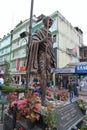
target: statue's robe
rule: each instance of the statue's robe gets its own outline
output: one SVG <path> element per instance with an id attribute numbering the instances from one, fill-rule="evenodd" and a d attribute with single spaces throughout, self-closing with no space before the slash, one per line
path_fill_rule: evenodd
<path id="1" fill-rule="evenodd" d="M 29 73 L 31 73 L 35 71 L 36 72 L 39 74 L 43 71 L 45 71 L 47 76 L 49 76 L 51 71 L 51 68 L 55 68 L 55 59 L 54 55 L 53 48 L 52 36 L 50 31 L 43 27 L 39 29 L 35 31 L 35 32 L 32 37 L 31 43 L 29 45 L 29 55 L 28 59 L 29 57 L 28 61 L 29 59 L 28 65 L 29 69 Z M 47 40 L 44 39 L 47 37 Z"/>

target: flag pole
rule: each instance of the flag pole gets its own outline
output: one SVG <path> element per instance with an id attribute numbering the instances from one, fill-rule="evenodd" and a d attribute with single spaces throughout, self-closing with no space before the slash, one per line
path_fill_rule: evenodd
<path id="1" fill-rule="evenodd" d="M 34 0 L 31 0 L 31 6 L 30 13 L 29 26 L 29 33 L 28 37 L 27 50 L 26 49 L 27 53 L 27 62 L 26 75 L 26 90 L 27 90 L 29 83 L 29 74 L 30 76 L 29 71 L 29 64 L 28 66 L 29 62 L 29 44 L 31 43 L 32 37 L 32 22 L 33 12 L 33 8 Z"/>

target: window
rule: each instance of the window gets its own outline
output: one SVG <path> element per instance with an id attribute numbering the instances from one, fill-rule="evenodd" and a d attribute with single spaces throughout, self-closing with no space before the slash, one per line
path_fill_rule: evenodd
<path id="1" fill-rule="evenodd" d="M 26 66 L 26 61 L 24 61 L 23 64 L 23 66 Z"/>
<path id="2" fill-rule="evenodd" d="M 11 63 L 11 69 L 14 68 L 16 68 L 16 61 L 15 61 Z"/>
<path id="3" fill-rule="evenodd" d="M 4 52 L 4 50 L 1 50 L 1 54 L 5 53 Z"/>
<path id="4" fill-rule="evenodd" d="M 13 58 L 18 57 L 19 53 L 19 51 L 14 51 L 16 52 L 13 52 L 12 56 Z"/>
<path id="5" fill-rule="evenodd" d="M 53 43 L 57 42 L 56 41 L 56 35 L 53 35 Z"/>
<path id="6" fill-rule="evenodd" d="M 87 57 L 87 50 L 84 50 L 84 57 Z"/>
<path id="7" fill-rule="evenodd" d="M 19 41 L 18 42 L 17 40 L 16 45 L 19 46 Z"/>
<path id="8" fill-rule="evenodd" d="M 20 43 L 20 45 L 25 45 L 27 42 L 28 41 L 26 37 L 26 39 L 24 38 L 19 41 Z"/>
<path id="9" fill-rule="evenodd" d="M 14 53 L 13 51 L 12 57 L 14 58 Z"/>
<path id="10" fill-rule="evenodd" d="M 26 48 L 25 48 L 23 49 L 22 50 L 22 54 L 26 54 Z"/>
<path id="11" fill-rule="evenodd" d="M 7 60 L 7 56 L 4 56 L 4 61 Z"/>

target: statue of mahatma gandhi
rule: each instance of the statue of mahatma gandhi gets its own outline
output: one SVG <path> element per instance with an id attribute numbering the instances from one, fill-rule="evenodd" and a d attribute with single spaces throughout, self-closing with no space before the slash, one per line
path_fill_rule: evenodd
<path id="1" fill-rule="evenodd" d="M 36 75 L 36 73 L 40 75 L 40 81 L 42 93 L 41 98 L 42 105 L 45 105 L 46 88 L 50 75 L 51 71 L 51 68 L 55 68 L 55 59 L 53 51 L 53 44 L 51 32 L 50 33 L 49 29 L 52 25 L 53 23 L 53 19 L 52 21 L 51 17 L 47 16 L 43 18 L 43 24 L 44 26 L 36 30 L 33 36 L 32 37 L 31 43 L 29 45 L 29 63 L 28 61 L 29 72 L 30 74 L 35 73 Z"/>

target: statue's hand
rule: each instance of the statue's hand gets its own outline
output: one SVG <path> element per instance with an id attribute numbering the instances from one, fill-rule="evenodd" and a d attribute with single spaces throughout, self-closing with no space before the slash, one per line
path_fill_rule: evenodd
<path id="1" fill-rule="evenodd" d="M 39 41 L 41 43 L 47 43 L 48 39 L 47 35 L 46 37 Z"/>
<path id="2" fill-rule="evenodd" d="M 54 65 L 54 68 L 56 68 L 56 63 L 52 64 Z"/>

